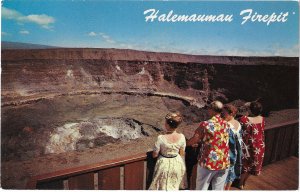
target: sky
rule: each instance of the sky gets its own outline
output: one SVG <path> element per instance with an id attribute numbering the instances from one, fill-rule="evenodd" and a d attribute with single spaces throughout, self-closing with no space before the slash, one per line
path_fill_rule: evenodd
<path id="1" fill-rule="evenodd" d="M 234 1 L 230 2 L 220 1 L 133 1 L 67 0 L 46 0 L 42 1 L 32 0 L 6 0 L 2 2 L 1 15 L 1 41 L 9 41 L 68 47 L 111 48 L 131 49 L 161 52 L 171 52 L 201 55 L 225 55 L 248 56 L 299 56 L 299 13 L 298 2 L 294 1 Z M 159 10 L 158 16 L 162 14 L 168 14 L 172 9 L 174 14 L 196 15 L 217 15 L 224 14 L 233 15 L 233 20 L 229 22 L 159 22 L 157 18 L 154 22 L 146 22 L 144 12 L 149 9 Z M 262 15 L 271 14 L 289 13 L 285 22 L 274 22 L 269 24 L 262 22 L 254 22 L 248 21 L 241 25 L 245 14 L 241 16 L 240 11 L 250 9 Z"/>

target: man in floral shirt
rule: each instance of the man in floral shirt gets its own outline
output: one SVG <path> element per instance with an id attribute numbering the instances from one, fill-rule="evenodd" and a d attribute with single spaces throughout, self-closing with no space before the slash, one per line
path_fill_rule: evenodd
<path id="1" fill-rule="evenodd" d="M 226 121 L 223 120 L 220 116 L 222 111 L 223 105 L 220 101 L 215 101 L 210 104 L 208 108 L 208 112 L 211 118 L 207 121 L 201 122 L 193 137 L 187 142 L 187 145 L 197 147 L 199 142 L 202 144 L 199 153 L 197 171 L 196 190 L 207 190 L 211 182 L 212 184 L 212 190 L 223 190 L 224 188 L 226 178 L 228 173 L 228 169 L 230 164 L 229 157 L 229 127 Z"/>

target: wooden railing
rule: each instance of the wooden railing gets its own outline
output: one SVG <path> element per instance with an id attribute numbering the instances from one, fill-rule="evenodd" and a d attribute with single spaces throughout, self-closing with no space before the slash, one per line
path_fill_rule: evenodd
<path id="1" fill-rule="evenodd" d="M 118 190 L 123 190 L 121 189 L 130 190 L 134 189 L 138 190 L 142 190 L 148 188 L 152 178 L 153 173 L 153 169 L 151 170 L 155 163 L 150 153 L 143 153 L 124 158 L 116 159 L 94 164 L 90 165 L 67 169 L 62 170 L 46 174 L 33 177 L 31 179 L 27 184 L 28 189 L 96 189 L 107 190 L 105 189 Z"/>
<path id="2" fill-rule="evenodd" d="M 90 165 L 67 169 L 32 177 L 27 184 L 27 189 L 81 189 L 122 190 L 142 190 L 147 189 L 151 183 L 155 165 L 155 161 L 151 156 L 151 151 L 146 154 L 144 152 L 143 154 L 133 155 L 129 157 L 111 160 Z M 266 151 L 263 166 L 290 156 L 298 156 L 298 137 L 299 131 L 298 120 L 285 123 L 266 127 L 265 132 Z M 197 161 L 196 159 L 197 155 L 196 150 L 187 147 L 186 154 L 187 175 L 188 179 L 189 189 L 195 189 L 196 169 Z"/>
<path id="3" fill-rule="evenodd" d="M 295 121 L 291 121 L 284 123 L 279 124 L 270 126 L 267 126 L 265 130 L 265 153 L 263 165 L 266 165 L 283 159 L 290 156 L 297 156 L 300 154 L 298 153 L 299 145 L 298 147 L 299 141 L 299 122 L 300 121 L 296 120 Z"/>

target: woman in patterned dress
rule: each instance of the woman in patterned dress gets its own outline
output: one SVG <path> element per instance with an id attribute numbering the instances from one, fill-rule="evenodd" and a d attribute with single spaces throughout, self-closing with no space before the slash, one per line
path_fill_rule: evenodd
<path id="1" fill-rule="evenodd" d="M 251 175 L 259 176 L 261 172 L 264 155 L 265 150 L 264 135 L 265 121 L 263 116 L 261 116 L 262 110 L 262 106 L 260 103 L 255 101 L 256 102 L 251 102 L 250 106 L 250 110 L 253 116 L 249 117 L 245 116 L 241 117 L 240 121 L 242 126 L 243 132 L 243 140 L 245 144 L 243 148 L 243 154 L 242 162 L 243 166 L 242 173 L 240 181 L 240 188 L 243 189 L 248 178 Z"/>
<path id="2" fill-rule="evenodd" d="M 151 190 L 179 190 L 180 184 L 185 174 L 186 169 L 184 161 L 184 153 L 186 145 L 185 135 L 176 132 L 176 129 L 182 121 L 182 116 L 178 113 L 171 113 L 167 114 L 165 123 L 166 133 L 162 135 L 159 135 L 154 147 L 153 156 L 154 158 L 158 157 L 155 167 L 153 180 L 149 188 Z"/>
<path id="3" fill-rule="evenodd" d="M 230 104 L 226 104 L 223 109 L 223 116 L 224 120 L 228 122 L 230 128 L 229 131 L 229 149 L 230 161 L 230 165 L 224 188 L 226 190 L 230 190 L 230 188 L 234 180 L 240 177 L 241 173 L 241 162 L 242 152 L 241 148 L 242 144 L 242 133 L 241 124 L 234 118 L 237 112 L 237 108 Z"/>

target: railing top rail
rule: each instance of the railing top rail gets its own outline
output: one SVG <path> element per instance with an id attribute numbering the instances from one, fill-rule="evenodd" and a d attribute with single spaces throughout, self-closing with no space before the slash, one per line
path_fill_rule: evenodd
<path id="1" fill-rule="evenodd" d="M 133 155 L 121 158 L 99 162 L 94 164 L 86 165 L 78 167 L 65 169 L 53 172 L 35 176 L 31 178 L 27 185 L 28 188 L 33 188 L 33 184 L 34 185 L 39 181 L 43 180 L 44 181 L 50 180 L 55 178 L 56 179 L 62 178 L 74 175 L 76 175 L 99 170 L 111 167 L 119 166 L 125 164 L 142 160 L 146 160 L 147 156 L 146 153 L 141 153 L 139 154 Z"/>
<path id="2" fill-rule="evenodd" d="M 299 124 L 299 119 L 295 120 L 293 120 L 282 123 L 280 123 L 272 125 L 266 125 L 265 130 L 271 129 L 278 128 L 294 124 Z"/>

